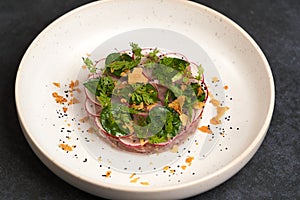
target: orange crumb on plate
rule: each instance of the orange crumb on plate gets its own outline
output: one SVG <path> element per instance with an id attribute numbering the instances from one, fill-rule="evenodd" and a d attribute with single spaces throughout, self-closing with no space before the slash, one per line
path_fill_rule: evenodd
<path id="1" fill-rule="evenodd" d="M 149 185 L 149 182 L 140 182 L 140 184 L 145 185 Z"/>
<path id="2" fill-rule="evenodd" d="M 219 101 L 215 99 L 211 99 L 210 102 L 211 103 L 213 104 L 211 105 L 218 106 L 220 105 L 220 101 Z"/>
<path id="3" fill-rule="evenodd" d="M 199 129 L 197 130 L 201 130 L 199 131 L 206 133 L 210 133 L 208 134 L 212 133 L 212 132 L 208 126 L 202 126 L 197 128 Z"/>
<path id="4" fill-rule="evenodd" d="M 105 175 L 107 177 L 109 177 L 111 175 L 111 171 L 107 171 Z"/>
<path id="5" fill-rule="evenodd" d="M 186 165 L 182 165 L 181 167 L 184 171 L 186 169 Z"/>
<path id="6" fill-rule="evenodd" d="M 129 182 L 133 183 L 136 183 L 140 178 L 141 177 L 138 177 L 133 179 Z"/>
<path id="7" fill-rule="evenodd" d="M 128 178 L 132 179 L 136 174 L 137 173 L 132 173 L 130 177 Z"/>
<path id="8" fill-rule="evenodd" d="M 224 87 L 225 90 L 228 90 L 229 87 L 226 85 Z"/>
<path id="9" fill-rule="evenodd" d="M 53 82 L 53 85 L 59 88 L 60 88 L 60 83 L 56 82 Z"/>
<path id="10" fill-rule="evenodd" d="M 69 85 L 69 87 L 72 91 L 74 88 L 75 87 L 79 84 L 79 81 L 78 80 L 74 81 L 72 80 Z"/>
<path id="11" fill-rule="evenodd" d="M 72 147 L 67 144 L 62 144 L 64 143 L 60 144 L 59 145 L 59 146 L 62 150 L 67 151 L 71 151 L 74 149 Z"/>
<path id="12" fill-rule="evenodd" d="M 185 161 L 188 165 L 189 166 L 191 166 L 191 164 L 194 159 L 194 157 L 190 156 L 188 157 L 187 157 Z"/>
<path id="13" fill-rule="evenodd" d="M 62 96 L 58 95 L 58 93 L 57 92 L 53 92 L 52 95 L 55 99 L 56 103 L 60 103 L 61 104 L 68 101 L 67 100 L 67 99 Z"/>
<path id="14" fill-rule="evenodd" d="M 163 166 L 163 170 L 165 170 L 165 171 L 171 168 L 169 166 L 165 166 L 164 168 Z"/>
<path id="15" fill-rule="evenodd" d="M 63 107 L 63 112 L 66 113 L 68 109 L 67 107 Z"/>
<path id="16" fill-rule="evenodd" d="M 227 110 L 229 110 L 229 107 L 225 106 L 226 107 L 217 106 L 217 115 L 210 120 L 210 123 L 215 125 L 220 124 L 221 124 L 221 122 L 220 118 L 224 115 Z"/>

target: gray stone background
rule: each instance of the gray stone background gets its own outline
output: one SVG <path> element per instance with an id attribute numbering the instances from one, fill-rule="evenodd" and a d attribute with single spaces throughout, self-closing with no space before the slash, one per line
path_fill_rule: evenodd
<path id="1" fill-rule="evenodd" d="M 208 6 L 222 13 L 236 22 L 250 34 L 260 46 L 268 59 L 273 72 L 276 88 L 276 103 L 272 122 L 266 137 L 261 147 L 250 162 L 239 172 L 233 177 L 219 186 L 207 192 L 189 199 L 193 200 L 220 199 L 300 199 L 299 161 L 300 121 L 300 104 L 299 100 L 300 90 L 300 55 L 300 0 L 196 0 L 198 2 Z M 14 83 L 18 66 L 25 51 L 33 40 L 47 25 L 60 16 L 73 9 L 91 1 L 87 0 L 0 0 L 0 7 L 0 89 L 0 199 L 45 199 L 50 200 L 63 199 L 67 200 L 84 199 L 99 199 L 78 189 L 77 189 L 63 181 L 44 166 L 31 150 L 22 133 L 17 118 L 14 97 Z"/>

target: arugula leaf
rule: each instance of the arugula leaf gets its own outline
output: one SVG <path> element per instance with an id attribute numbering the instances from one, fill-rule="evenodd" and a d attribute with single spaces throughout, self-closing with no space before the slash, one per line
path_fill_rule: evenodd
<path id="1" fill-rule="evenodd" d="M 82 58 L 84 63 L 87 67 L 90 72 L 92 73 L 96 73 L 96 67 L 92 61 L 87 57 L 88 58 Z"/>

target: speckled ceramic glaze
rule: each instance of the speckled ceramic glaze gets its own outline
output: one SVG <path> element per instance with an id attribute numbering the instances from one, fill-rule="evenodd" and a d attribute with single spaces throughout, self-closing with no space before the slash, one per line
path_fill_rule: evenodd
<path id="1" fill-rule="evenodd" d="M 274 103 L 274 87 L 272 75 L 266 59 L 260 49 L 247 33 L 226 17 L 204 6 L 186 1 L 165 0 L 161 1 L 130 0 L 104 1 L 92 3 L 70 12 L 49 25 L 32 43 L 25 54 L 19 68 L 16 81 L 16 102 L 21 126 L 30 145 L 39 158 L 55 173 L 69 183 L 81 189 L 96 195 L 108 198 L 137 199 L 169 199 L 189 197 L 211 189 L 229 178 L 244 166 L 258 149 L 267 131 L 272 115 Z M 206 133 L 198 130 L 181 145 L 176 152 L 170 151 L 148 155 L 126 152 L 112 147 L 96 134 L 84 108 L 85 95 L 82 84 L 87 78 L 88 70 L 82 67 L 82 57 L 90 55 L 93 60 L 104 58 L 107 54 L 129 48 L 129 42 L 136 42 L 142 47 L 158 47 L 171 52 L 178 52 L 197 64 L 201 64 L 205 70 L 204 74 L 210 93 L 209 101 L 213 99 L 220 102 L 220 106 L 230 108 L 221 119 L 222 124 L 216 125 L 210 124 L 210 119 L 217 114 L 216 107 L 208 101 L 199 127 L 210 125 L 212 133 Z M 63 98 L 64 104 L 56 103 Z"/>

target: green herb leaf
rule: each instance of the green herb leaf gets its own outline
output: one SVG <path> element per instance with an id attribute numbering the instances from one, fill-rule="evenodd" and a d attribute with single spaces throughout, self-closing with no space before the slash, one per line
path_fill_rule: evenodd
<path id="1" fill-rule="evenodd" d="M 130 43 L 130 45 L 132 48 L 132 52 L 133 52 L 135 57 L 140 57 L 138 58 L 142 57 L 142 53 L 141 55 L 142 49 L 137 45 L 139 44 L 134 43 Z"/>
<path id="2" fill-rule="evenodd" d="M 164 128 L 156 134 L 149 137 L 149 142 L 150 144 L 159 143 L 165 142 L 172 138 L 178 134 L 181 126 L 181 122 L 178 113 L 172 109 L 169 109 L 168 107 L 167 117 L 165 123 Z"/>
<path id="3" fill-rule="evenodd" d="M 132 94 L 131 99 L 130 97 L 131 102 L 137 105 L 141 104 L 142 102 L 147 105 L 150 105 L 155 103 L 158 99 L 158 93 L 156 89 L 150 84 L 149 83 L 145 84 L 141 84 L 140 83 L 136 84 L 133 84 L 134 91 Z"/>
<path id="4" fill-rule="evenodd" d="M 106 64 L 105 73 L 109 74 L 113 74 L 117 76 L 120 76 L 122 72 L 126 72 L 126 71 L 131 69 L 137 66 L 139 64 L 133 60 L 128 54 L 124 53 L 125 54 L 116 53 L 112 53 L 107 56 L 105 63 Z"/>
<path id="5" fill-rule="evenodd" d="M 191 86 L 193 89 L 198 101 L 201 102 L 203 102 L 205 100 L 206 94 L 204 91 L 204 88 L 200 85 L 197 83 L 191 83 Z M 202 93 L 199 93 L 199 90 L 202 90 Z"/>
<path id="6" fill-rule="evenodd" d="M 119 53 L 112 53 L 108 55 L 105 60 L 105 65 L 108 65 L 116 61 L 119 61 L 121 58 L 121 54 Z"/>
<path id="7" fill-rule="evenodd" d="M 198 66 L 198 72 L 196 77 L 195 78 L 195 79 L 200 81 L 202 79 L 202 75 L 204 71 L 204 69 L 201 64 Z"/>
<path id="8" fill-rule="evenodd" d="M 121 136 L 127 135 L 131 132 L 130 131 L 127 127 L 128 126 L 122 126 L 130 123 L 131 119 L 129 114 L 125 107 L 127 107 L 120 104 L 121 105 L 108 106 L 103 108 L 101 113 L 100 116 L 100 120 L 101 124 L 105 131 L 106 131 L 110 134 L 118 137 Z"/>
<path id="9" fill-rule="evenodd" d="M 82 84 L 89 90 L 89 91 L 95 95 L 97 99 L 100 103 L 102 107 L 103 107 L 107 106 L 110 102 L 113 90 L 114 90 L 115 84 L 112 78 L 110 77 L 103 76 L 103 77 L 96 79 L 92 79 L 88 80 Z"/>
<path id="10" fill-rule="evenodd" d="M 162 64 L 177 70 L 180 72 L 184 72 L 186 70 L 190 63 L 184 60 L 178 58 L 166 57 L 165 57 L 160 60 L 160 64 Z"/>
<path id="11" fill-rule="evenodd" d="M 150 144 L 154 144 L 166 142 L 168 141 L 168 138 L 165 136 L 167 135 L 157 134 L 155 135 L 154 135 L 150 137 L 149 138 L 148 140 Z"/>
<path id="12" fill-rule="evenodd" d="M 96 95 L 97 97 L 97 89 L 99 81 L 99 79 L 91 79 L 86 81 L 82 84 L 91 92 L 91 93 Z"/>
<path id="13" fill-rule="evenodd" d="M 96 73 L 96 67 L 92 61 L 87 57 L 88 58 L 82 58 L 84 63 L 87 67 L 90 72 L 92 73 Z"/>

